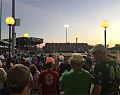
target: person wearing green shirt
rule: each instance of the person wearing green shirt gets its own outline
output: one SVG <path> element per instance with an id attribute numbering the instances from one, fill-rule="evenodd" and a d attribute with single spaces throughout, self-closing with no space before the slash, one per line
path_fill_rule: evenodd
<path id="1" fill-rule="evenodd" d="M 84 60 L 81 54 L 79 53 L 73 53 L 72 58 L 71 56 L 69 62 L 70 60 L 71 69 L 72 67 L 71 71 L 67 72 L 64 72 L 60 78 L 60 88 L 64 91 L 64 95 L 89 95 L 90 93 L 91 82 L 91 78 L 89 72 L 85 70 L 82 69 L 82 65 L 84 61 Z"/>

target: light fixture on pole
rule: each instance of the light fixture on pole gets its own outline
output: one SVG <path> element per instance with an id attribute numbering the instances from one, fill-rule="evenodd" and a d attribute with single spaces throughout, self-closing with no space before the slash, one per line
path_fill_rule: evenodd
<path id="1" fill-rule="evenodd" d="M 10 66 L 11 58 L 10 52 L 11 42 L 11 26 L 14 25 L 15 21 L 13 17 L 12 16 L 8 16 L 10 17 L 7 17 L 5 21 L 6 23 L 9 27 L 9 64 Z"/>
<path id="2" fill-rule="evenodd" d="M 75 34 L 74 36 L 76 40 L 76 53 L 77 51 L 77 41 L 80 36 L 79 34 Z"/>
<path id="3" fill-rule="evenodd" d="M 101 26 L 104 27 L 104 41 L 105 43 L 104 44 L 106 49 L 106 29 L 109 25 L 109 22 L 107 20 L 103 20 L 105 21 L 102 21 Z"/>
<path id="4" fill-rule="evenodd" d="M 67 30 L 69 26 L 70 25 L 65 24 L 67 25 L 64 25 L 64 26 L 66 30 L 66 44 L 67 42 Z"/>
<path id="5" fill-rule="evenodd" d="M 23 37 L 24 36 L 26 38 L 30 37 L 29 36 L 28 33 L 24 33 Z"/>

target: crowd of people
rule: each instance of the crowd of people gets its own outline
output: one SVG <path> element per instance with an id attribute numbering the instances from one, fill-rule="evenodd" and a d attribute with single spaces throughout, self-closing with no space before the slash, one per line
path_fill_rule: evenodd
<path id="1" fill-rule="evenodd" d="M 79 53 L 74 53 L 66 61 L 65 57 L 61 52 L 60 54 L 56 56 L 51 53 L 46 56 L 43 52 L 40 56 L 34 56 L 21 54 L 17 54 L 13 56 L 11 56 L 11 61 L 9 64 L 9 57 L 6 55 L 0 55 L 0 95 L 52 95 L 119 95 L 120 75 L 120 65 L 118 61 L 110 57 L 108 57 L 107 53 L 107 49 L 101 44 L 97 44 L 91 49 L 89 54 L 85 57 Z"/>

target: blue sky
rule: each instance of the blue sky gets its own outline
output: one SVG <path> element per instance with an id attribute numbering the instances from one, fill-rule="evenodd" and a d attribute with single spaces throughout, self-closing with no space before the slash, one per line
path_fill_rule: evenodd
<path id="1" fill-rule="evenodd" d="M 16 0 L 16 6 L 15 15 L 17 19 L 21 19 L 21 24 L 18 28 L 17 26 L 16 29 L 17 37 L 23 36 L 24 33 L 28 33 L 30 37 L 37 37 L 42 38 L 44 39 L 44 43 L 49 42 L 65 42 L 65 29 L 64 25 L 69 23 L 68 34 L 68 42 L 75 42 L 75 38 L 72 36 L 75 34 L 80 34 L 80 39 L 79 37 L 78 42 L 85 42 L 89 44 L 93 45 L 97 43 L 101 43 L 104 44 L 104 28 L 100 25 L 103 20 L 108 20 L 110 24 L 108 28 L 107 29 L 107 42 L 111 47 L 115 44 L 120 44 L 120 36 L 119 38 L 120 32 L 120 26 L 119 28 L 120 22 L 120 0 Z M 12 0 L 3 0 L 3 11 L 2 16 L 3 14 L 2 21 L 2 38 L 8 38 L 8 28 L 4 21 L 6 17 L 11 15 L 12 11 L 11 7 L 12 3 Z"/>

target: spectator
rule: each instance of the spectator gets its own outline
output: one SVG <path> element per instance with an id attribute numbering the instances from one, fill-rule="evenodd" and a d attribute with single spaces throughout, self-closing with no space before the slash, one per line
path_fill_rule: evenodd
<path id="1" fill-rule="evenodd" d="M 85 61 L 82 67 L 83 69 L 88 71 L 91 72 L 92 62 L 91 55 L 89 54 L 86 55 L 88 56 L 84 56 L 82 57 L 86 60 Z"/>
<path id="2" fill-rule="evenodd" d="M 32 65 L 30 65 L 29 69 L 30 67 L 30 72 L 32 75 L 33 79 L 33 83 L 31 88 L 32 90 L 32 94 L 38 94 L 38 87 L 37 89 L 38 85 L 38 77 L 40 73 L 37 68 L 33 63 Z"/>
<path id="3" fill-rule="evenodd" d="M 41 59 L 39 59 L 41 64 L 43 65 L 44 64 L 46 59 L 43 53 L 41 53 L 40 58 Z"/>
<path id="4" fill-rule="evenodd" d="M 59 67 L 58 65 L 59 73 L 60 78 L 62 74 L 66 71 L 70 71 L 71 69 L 71 65 L 66 62 L 58 62 L 60 63 Z"/>
<path id="5" fill-rule="evenodd" d="M 89 72 L 86 71 L 82 69 L 82 65 L 84 60 L 83 59 L 82 55 L 78 53 L 73 53 L 72 57 L 70 57 L 70 63 L 72 70 L 69 72 L 67 72 L 63 73 L 63 74 L 60 79 L 60 88 L 63 89 L 64 93 L 64 95 L 89 95 L 90 93 L 91 80 Z"/>
<path id="6" fill-rule="evenodd" d="M 25 60 L 25 66 L 29 67 L 31 64 L 30 65 L 30 60 L 31 59 L 27 58 Z"/>
<path id="7" fill-rule="evenodd" d="M 3 64 L 5 60 L 5 57 L 2 55 L 0 55 L 0 67 L 4 67 L 5 64 Z"/>
<path id="8" fill-rule="evenodd" d="M 53 63 L 53 69 L 51 70 L 58 72 L 59 72 L 58 67 L 56 63 Z"/>
<path id="9" fill-rule="evenodd" d="M 58 62 L 64 62 L 64 54 L 63 56 L 61 52 L 58 57 Z"/>
<path id="10" fill-rule="evenodd" d="M 1 89 L 5 86 L 7 77 L 7 74 L 3 68 L 0 68 L 0 89 Z"/>
<path id="11" fill-rule="evenodd" d="M 46 64 L 50 62 L 55 63 L 55 61 L 52 54 L 50 53 L 46 59 Z"/>
<path id="12" fill-rule="evenodd" d="M 89 67 L 89 72 L 92 67 L 92 61 L 91 54 L 88 53 L 86 59 L 85 58 L 86 62 L 86 63 Z"/>
<path id="13" fill-rule="evenodd" d="M 25 60 L 28 65 L 28 68 L 32 63 L 32 57 L 29 55 L 28 54 Z"/>
<path id="14" fill-rule="evenodd" d="M 10 88 L 10 94 L 16 95 L 14 94 L 25 95 L 29 95 L 29 89 L 30 75 L 29 69 L 25 66 L 21 64 L 17 64 L 13 66 L 8 72 L 7 77 L 7 81 L 8 85 Z"/>
<path id="15" fill-rule="evenodd" d="M 0 68 L 4 67 L 3 66 L 3 64 L 1 60 L 0 61 Z"/>
<path id="16" fill-rule="evenodd" d="M 38 81 L 39 88 L 39 92 L 41 92 L 42 91 L 41 95 L 57 95 L 58 91 L 57 93 L 58 81 L 58 73 L 52 70 L 53 66 L 53 63 L 51 62 L 47 63 L 46 66 L 47 70 L 43 70 L 40 74 Z M 41 88 L 41 91 L 40 90 Z"/>
<path id="17" fill-rule="evenodd" d="M 113 59 L 107 56 L 107 49 L 101 44 L 96 44 L 92 49 L 91 51 L 93 55 L 96 60 L 96 63 L 94 69 L 94 87 L 92 93 L 94 95 L 116 95 L 118 94 L 114 94 L 118 91 L 120 83 L 120 65 Z"/>
<path id="18" fill-rule="evenodd" d="M 24 57 L 21 57 L 20 61 L 19 62 L 19 63 L 25 65 L 23 66 L 27 66 L 27 65 L 26 61 Z"/>
<path id="19" fill-rule="evenodd" d="M 2 55 L 0 55 L 0 60 L 5 60 L 5 57 Z"/>

